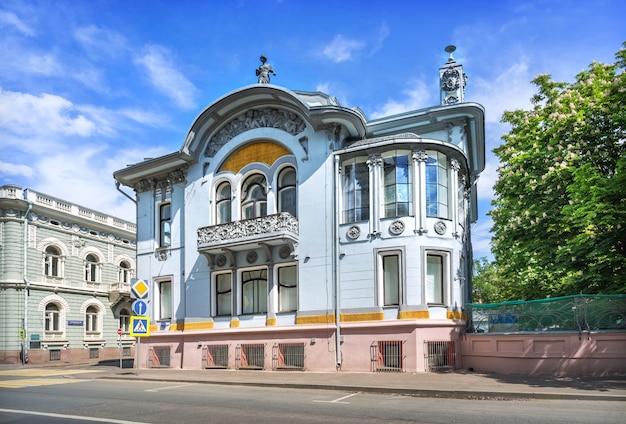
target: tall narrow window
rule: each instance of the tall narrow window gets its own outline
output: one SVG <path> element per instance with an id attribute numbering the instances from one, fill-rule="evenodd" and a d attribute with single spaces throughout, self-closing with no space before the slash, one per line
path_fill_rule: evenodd
<path id="1" fill-rule="evenodd" d="M 128 334 L 130 331 L 130 317 L 131 315 L 128 309 L 123 309 L 120 311 L 119 318 L 119 328 L 122 330 L 123 334 Z"/>
<path id="2" fill-rule="evenodd" d="M 267 272 L 266 268 L 261 270 L 247 271 L 242 272 L 242 310 L 243 314 L 261 313 L 267 312 L 267 298 L 268 294 L 267 289 Z"/>
<path id="3" fill-rule="evenodd" d="M 439 304 L 443 304 L 444 298 L 445 266 L 445 256 L 440 254 L 427 254 L 426 259 L 426 285 L 425 289 L 426 299 L 426 303 Z"/>
<path id="4" fill-rule="evenodd" d="M 98 309 L 94 306 L 89 306 L 86 311 L 85 318 L 85 329 L 86 333 L 98 333 Z"/>
<path id="5" fill-rule="evenodd" d="M 217 274 L 215 278 L 216 308 L 216 315 L 221 316 L 230 316 L 232 312 L 232 273 Z"/>
<path id="6" fill-rule="evenodd" d="M 449 192 L 448 188 L 449 182 L 446 156 L 442 153 L 429 151 L 426 166 L 426 202 L 427 216 L 432 217 L 449 218 Z"/>
<path id="7" fill-rule="evenodd" d="M 297 266 L 288 266 L 286 267 L 282 267 L 278 269 L 278 285 L 279 307 L 279 312 L 296 311 L 297 309 Z"/>
<path id="8" fill-rule="evenodd" d="M 62 277 L 61 266 L 61 251 L 57 247 L 53 246 L 49 246 L 45 249 L 44 264 L 44 272 L 46 276 L 53 277 Z"/>
<path id="9" fill-rule="evenodd" d="M 278 206 L 279 212 L 287 212 L 296 217 L 297 212 L 296 191 L 296 171 L 292 168 L 285 168 L 280 173 L 278 177 Z"/>
<path id="10" fill-rule="evenodd" d="M 366 158 L 353 158 L 342 163 L 342 191 L 343 197 L 342 201 L 343 211 L 342 222 L 347 223 L 369 220 L 369 168 L 366 162 Z"/>
<path id="11" fill-rule="evenodd" d="M 242 202 L 241 206 L 242 210 L 242 217 L 245 219 L 257 218 L 267 215 L 267 185 L 265 177 L 259 173 L 246 178 L 242 187 Z"/>
<path id="12" fill-rule="evenodd" d="M 130 264 L 126 261 L 121 261 L 118 268 L 118 282 L 123 283 L 128 283 L 130 282 L 131 274 L 131 268 Z"/>
<path id="13" fill-rule="evenodd" d="M 44 327 L 46 333 L 59 332 L 60 330 L 60 313 L 59 308 L 55 303 L 50 303 L 46 305 L 45 312 Z"/>
<path id="14" fill-rule="evenodd" d="M 381 258 L 382 266 L 383 292 L 384 306 L 395 306 L 400 304 L 400 256 L 397 254 L 383 254 Z"/>
<path id="15" fill-rule="evenodd" d="M 85 281 L 92 282 L 99 282 L 99 266 L 100 266 L 98 257 L 94 254 L 87 254 L 85 261 Z"/>
<path id="16" fill-rule="evenodd" d="M 160 217 L 159 215 L 160 224 L 159 247 L 167 247 L 171 246 L 171 203 L 167 203 L 160 206 Z"/>
<path id="17" fill-rule="evenodd" d="M 171 319 L 171 281 L 163 281 L 158 284 L 159 290 L 159 319 Z"/>
<path id="18" fill-rule="evenodd" d="M 383 169 L 384 173 L 383 184 L 383 204 L 383 217 L 392 217 L 407 216 L 411 214 L 412 210 L 412 176 L 411 161 L 408 154 L 402 154 L 399 152 L 391 152 L 391 156 L 383 155 Z"/>
<path id="19" fill-rule="evenodd" d="M 216 224 L 222 224 L 226 223 L 231 222 L 231 205 L 232 201 L 231 186 L 229 182 L 224 182 L 218 185 L 216 196 Z"/>

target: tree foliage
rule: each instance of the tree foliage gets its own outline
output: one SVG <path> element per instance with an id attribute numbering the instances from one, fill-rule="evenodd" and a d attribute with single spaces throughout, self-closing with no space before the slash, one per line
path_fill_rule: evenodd
<path id="1" fill-rule="evenodd" d="M 496 266 L 500 277 L 507 282 L 510 299 L 533 299 L 582 293 L 626 293 L 626 72 L 626 42 L 616 55 L 616 64 L 592 63 L 587 70 L 580 72 L 573 83 L 554 82 L 549 75 L 540 75 L 533 80 L 539 91 L 532 99 L 532 110 L 517 110 L 504 113 L 502 121 L 511 125 L 511 131 L 503 136 L 503 143 L 493 151 L 500 160 L 499 176 L 494 188 L 497 195 L 490 213 L 494 222 L 492 243 Z"/>

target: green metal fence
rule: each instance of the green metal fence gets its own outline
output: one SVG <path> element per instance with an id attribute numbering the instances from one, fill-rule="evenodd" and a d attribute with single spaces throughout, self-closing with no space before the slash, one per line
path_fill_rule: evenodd
<path id="1" fill-rule="evenodd" d="M 626 295 L 586 295 L 582 294 L 548 299 L 525 301 L 514 301 L 495 304 L 467 304 L 468 326 L 468 332 L 490 333 L 497 332 L 540 332 L 573 331 L 583 332 L 607 330 L 626 330 Z"/>

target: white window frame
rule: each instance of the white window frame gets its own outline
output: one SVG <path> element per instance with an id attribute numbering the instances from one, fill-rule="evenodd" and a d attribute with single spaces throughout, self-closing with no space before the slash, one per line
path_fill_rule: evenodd
<path id="1" fill-rule="evenodd" d="M 173 278 L 163 278 L 155 281 L 154 301 L 155 315 L 157 321 L 166 321 L 172 319 L 173 303 Z M 164 305 L 165 300 L 163 298 L 163 294 L 162 289 L 165 284 L 169 284 L 169 305 Z M 168 309 L 169 314 L 164 313 L 164 309 Z"/>
<path id="2" fill-rule="evenodd" d="M 414 215 L 414 200 L 413 196 L 414 190 L 414 177 L 415 169 L 411 151 L 399 149 L 395 150 L 386 151 L 381 154 L 380 179 L 379 195 L 381 212 L 381 218 L 391 218 L 409 216 Z M 393 184 L 387 185 L 385 179 L 385 168 L 387 159 L 393 159 L 395 167 L 394 177 L 397 173 L 397 157 L 406 157 L 408 174 L 404 183 L 398 183 L 395 177 Z M 398 187 L 405 186 L 408 199 L 403 202 L 398 199 L 400 191 Z M 407 203 L 408 209 L 405 213 L 398 213 L 398 204 Z M 387 198 L 387 187 L 393 187 L 393 194 L 395 199 L 392 201 Z M 386 205 L 395 205 L 396 212 L 392 214 L 387 213 Z"/>
<path id="3" fill-rule="evenodd" d="M 118 282 L 124 284 L 129 284 L 134 275 L 132 264 L 127 260 L 120 260 L 118 267 Z"/>
<path id="4" fill-rule="evenodd" d="M 125 307 L 120 310 L 119 315 L 119 327 L 122 331 L 123 334 L 129 334 L 130 332 L 130 320 L 131 314 L 130 310 Z"/>
<path id="5" fill-rule="evenodd" d="M 238 303 L 238 307 L 243 315 L 254 315 L 267 314 L 269 310 L 270 303 L 269 298 L 269 271 L 267 267 L 256 267 L 254 268 L 250 268 L 240 269 L 238 272 L 238 284 L 237 282 L 239 296 Z M 244 283 L 243 279 L 246 272 L 254 272 L 256 271 L 265 271 L 265 279 L 266 283 L 265 292 L 265 311 L 260 310 L 261 305 L 257 305 L 260 307 L 253 307 L 251 312 L 246 312 L 244 309 L 245 296 L 244 289 Z M 253 298 L 253 306 L 255 304 Z"/>
<path id="6" fill-rule="evenodd" d="M 422 263 L 423 267 L 423 296 L 425 304 L 439 306 L 445 306 L 449 304 L 450 286 L 452 273 L 451 272 L 451 252 L 446 250 L 436 249 L 423 249 L 423 259 Z M 434 296 L 434 290 L 437 289 L 435 280 L 432 283 L 429 274 L 429 257 L 437 257 L 441 258 L 441 265 L 440 269 L 441 273 L 441 285 L 440 289 L 441 301 Z M 428 287 L 433 284 L 433 287 Z"/>
<path id="7" fill-rule="evenodd" d="M 218 225 L 227 223 L 233 221 L 232 207 L 233 201 L 233 186 L 231 182 L 227 180 L 221 180 L 217 182 L 215 192 L 215 224 Z M 221 205 L 226 205 L 226 208 L 228 215 L 227 217 L 222 216 L 220 212 L 223 206 Z M 224 186 L 228 186 L 228 197 L 222 197 L 222 189 L 227 188 Z"/>
<path id="8" fill-rule="evenodd" d="M 405 303 L 405 289 L 404 250 L 400 248 L 380 250 L 375 251 L 376 257 L 377 305 L 383 307 L 398 307 Z M 384 260 L 387 257 L 397 257 L 398 259 L 397 292 L 398 302 L 386 304 L 385 293 L 385 287 L 386 283 L 385 279 Z"/>
<path id="9" fill-rule="evenodd" d="M 451 219 L 451 180 L 449 159 L 447 155 L 442 152 L 436 151 L 426 151 L 427 157 L 425 165 L 425 194 L 426 216 L 432 218 Z M 429 187 L 434 187 L 436 190 L 436 199 L 434 202 L 429 199 Z M 429 179 L 429 169 L 435 168 L 437 177 L 434 182 Z M 433 204 L 436 205 L 436 213 L 431 215 L 430 209 Z M 429 164 L 430 158 L 436 158 L 436 165 Z M 445 174 L 445 185 L 441 180 L 440 175 Z M 441 201 L 445 198 L 445 204 Z"/>
<path id="10" fill-rule="evenodd" d="M 85 255 L 84 264 L 84 280 L 89 283 L 100 283 L 102 280 L 101 272 L 102 264 L 101 258 L 94 252 L 89 252 Z M 94 262 L 89 260 L 89 257 L 93 257 L 97 260 Z"/>
<path id="11" fill-rule="evenodd" d="M 359 156 L 341 160 L 341 213 L 340 222 L 343 224 L 369 221 L 372 210 L 371 193 L 372 184 L 369 178 L 371 174 L 367 156 Z M 367 177 L 367 187 L 358 186 L 358 180 L 356 177 L 356 166 L 361 166 L 366 173 Z M 348 166 L 351 172 L 346 176 L 346 170 Z M 367 201 L 367 205 L 363 206 L 363 201 Z"/>
<path id="12" fill-rule="evenodd" d="M 279 313 L 290 312 L 294 312 L 298 311 L 299 299 L 298 268 L 297 263 L 291 263 L 287 264 L 282 264 L 276 268 L 276 279 L 278 291 L 278 303 L 277 307 Z M 288 286 L 284 284 L 281 280 L 281 270 L 285 269 L 287 268 L 294 268 L 295 272 L 295 284 L 292 286 Z M 283 307 L 283 292 L 290 290 L 290 289 L 294 289 L 293 299 L 291 299 L 292 294 L 291 296 L 288 291 L 287 294 L 290 299 L 290 303 L 295 304 L 295 308 L 287 308 Z"/>
<path id="13" fill-rule="evenodd" d="M 298 199 L 297 201 L 297 173 L 295 167 L 291 166 L 285 166 L 278 171 L 277 176 L 277 184 L 278 188 L 277 192 L 278 208 L 277 207 L 278 212 L 287 212 L 297 218 Z M 294 198 L 293 205 L 286 205 L 285 206 L 283 196 L 293 193 Z M 283 182 L 284 177 L 288 172 L 293 172 L 294 179 L 293 184 Z M 293 210 L 289 209 L 293 206 Z"/>
<path id="14" fill-rule="evenodd" d="M 157 216 L 158 220 L 157 235 L 157 239 L 158 247 L 163 249 L 171 247 L 172 243 L 172 205 L 170 201 L 166 201 L 157 204 Z M 169 217 L 165 219 L 163 216 L 165 215 L 163 212 L 165 207 L 169 207 Z"/>
<path id="15" fill-rule="evenodd" d="M 97 305 L 91 304 L 86 307 L 85 313 L 85 336 L 92 337 L 101 335 L 102 329 L 102 318 L 101 320 L 102 313 L 101 309 Z"/>
<path id="16" fill-rule="evenodd" d="M 43 257 L 43 273 L 45 277 L 56 278 L 63 278 L 64 274 L 64 257 L 62 253 L 62 249 L 55 245 L 51 244 L 44 248 Z M 48 252 L 48 249 L 53 249 L 57 251 L 54 253 Z M 52 272 L 56 268 L 56 273 Z"/>

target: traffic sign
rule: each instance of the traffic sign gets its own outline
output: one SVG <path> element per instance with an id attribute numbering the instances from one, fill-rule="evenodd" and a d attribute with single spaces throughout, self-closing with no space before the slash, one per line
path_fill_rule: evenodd
<path id="1" fill-rule="evenodd" d="M 142 316 L 146 315 L 147 309 L 147 303 L 143 300 L 138 299 L 133 302 L 132 306 L 133 312 L 137 315 Z"/>
<path id="2" fill-rule="evenodd" d="M 131 323 L 130 335 L 134 337 L 138 337 L 149 336 L 149 329 L 150 321 L 149 317 L 141 316 L 131 316 L 131 320 L 130 325 Z"/>
<path id="3" fill-rule="evenodd" d="M 123 329 L 119 328 L 118 327 L 117 334 L 121 336 L 122 334 L 122 330 Z"/>
<path id="4" fill-rule="evenodd" d="M 134 299 L 142 299 L 147 297 L 149 290 L 149 286 L 144 280 L 140 279 L 134 279 L 131 283 L 131 297 Z"/>

